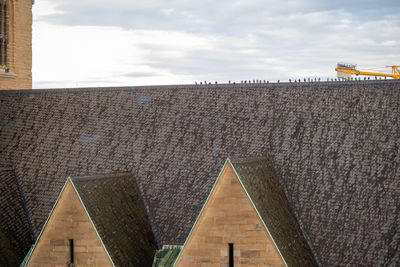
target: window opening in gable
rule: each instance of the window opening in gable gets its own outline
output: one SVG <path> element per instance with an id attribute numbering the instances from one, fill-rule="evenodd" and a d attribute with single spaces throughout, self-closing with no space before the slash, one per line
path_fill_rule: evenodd
<path id="1" fill-rule="evenodd" d="M 72 239 L 69 240 L 70 250 L 70 262 L 66 265 L 69 267 L 73 267 L 74 265 L 74 240 Z"/>
<path id="2" fill-rule="evenodd" d="M 9 12 L 8 7 L 7 0 L 0 0 L 0 67 L 6 70 L 7 73 L 8 69 L 8 53 L 9 33 L 8 27 L 9 25 Z"/>
<path id="3" fill-rule="evenodd" d="M 229 243 L 229 267 L 234 267 L 234 245 L 233 243 Z"/>

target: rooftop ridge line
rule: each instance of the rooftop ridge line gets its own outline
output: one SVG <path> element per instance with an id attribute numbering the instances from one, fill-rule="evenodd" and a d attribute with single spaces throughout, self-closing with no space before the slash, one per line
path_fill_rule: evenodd
<path id="1" fill-rule="evenodd" d="M 398 83 L 400 80 L 392 79 L 386 80 L 364 80 L 342 81 L 337 81 L 295 82 L 282 81 L 278 82 L 260 83 L 233 83 L 203 84 L 193 84 L 149 85 L 127 86 L 106 87 L 98 86 L 88 87 L 54 88 L 33 89 L 29 90 L 24 89 L 18 90 L 1 90 L 0 93 L 17 93 L 22 94 L 62 92 L 100 91 L 127 90 L 147 90 L 151 89 L 155 90 L 166 89 L 199 89 L 214 88 L 235 87 L 239 88 L 244 87 L 281 87 L 290 85 L 291 86 L 318 85 L 345 85 L 364 84 L 387 83 Z"/>

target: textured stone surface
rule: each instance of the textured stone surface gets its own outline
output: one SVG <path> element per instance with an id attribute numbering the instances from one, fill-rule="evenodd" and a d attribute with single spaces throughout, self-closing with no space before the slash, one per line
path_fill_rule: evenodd
<path id="1" fill-rule="evenodd" d="M 84 89 L 0 92 L 0 161 L 11 161 L 21 176 L 21 183 L 36 235 L 41 228 L 67 176 L 79 176 L 118 172 L 132 171 L 145 198 L 150 218 L 154 222 L 158 244 L 183 244 L 226 158 L 267 155 L 303 231 L 317 259 L 323 266 L 380 265 L 399 266 L 400 184 L 399 150 L 400 130 L 399 112 L 400 102 L 400 83 L 394 80 L 346 83 L 257 84 Z"/>
<path id="2" fill-rule="evenodd" d="M 113 266 L 113 265 L 96 232 L 70 180 L 66 184 L 55 207 L 50 216 L 45 228 L 44 228 L 27 264 L 28 267 L 59 266 L 67 266 L 71 261 L 71 253 L 70 240 L 73 240 L 73 253 L 74 257 L 73 261 L 75 265 L 87 267 L 90 266 Z"/>
<path id="3" fill-rule="evenodd" d="M 10 73 L 5 73 L 4 69 L 0 69 L 0 90 L 13 89 L 32 89 L 32 71 L 31 73 L 32 65 L 32 8 L 33 0 L 9 0 L 9 50 L 8 52 Z"/>
<path id="4" fill-rule="evenodd" d="M 263 224 L 241 184 L 230 163 L 226 164 L 197 221 L 177 261 L 176 267 L 194 266 L 192 267 L 211 266 L 229 266 L 229 243 L 233 244 L 233 256 L 234 265 L 245 266 L 253 266 L 282 267 L 286 266 L 283 260 Z M 288 266 L 314 266 L 311 264 L 305 265 L 304 262 L 299 262 L 295 265 Z"/>

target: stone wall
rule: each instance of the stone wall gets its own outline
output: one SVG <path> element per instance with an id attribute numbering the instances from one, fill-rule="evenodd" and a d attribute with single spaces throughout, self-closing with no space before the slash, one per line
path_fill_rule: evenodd
<path id="1" fill-rule="evenodd" d="M 66 263 L 70 262 L 70 239 L 74 239 L 74 263 L 78 266 L 112 266 L 112 264 L 80 201 L 71 183 L 68 182 L 36 246 L 28 263 L 28 267 L 59 266 L 66 266 Z"/>
<path id="2" fill-rule="evenodd" d="M 209 199 L 182 252 L 176 266 L 229 266 L 229 243 L 233 243 L 234 247 L 234 265 L 238 264 L 241 266 L 263 266 L 276 267 L 285 265 L 254 208 L 246 194 L 231 166 L 227 164 Z"/>
<path id="3" fill-rule="evenodd" d="M 9 67 L 10 71 L 7 73 L 3 70 L 0 69 L 0 90 L 15 89 L 32 89 L 32 8 L 33 0 L 9 0 L 9 49 L 8 53 L 9 61 Z"/>

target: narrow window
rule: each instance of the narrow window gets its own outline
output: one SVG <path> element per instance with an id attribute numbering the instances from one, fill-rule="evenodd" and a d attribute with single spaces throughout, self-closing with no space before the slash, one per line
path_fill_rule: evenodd
<path id="1" fill-rule="evenodd" d="M 234 245 L 233 243 L 229 243 L 229 267 L 233 267 L 234 265 Z"/>
<path id="2" fill-rule="evenodd" d="M 70 264 L 73 265 L 74 263 L 74 240 L 72 239 L 69 240 L 70 246 Z"/>
<path id="3" fill-rule="evenodd" d="M 0 0 L 0 67 L 5 69 L 8 65 L 8 22 L 9 18 L 7 0 Z"/>

